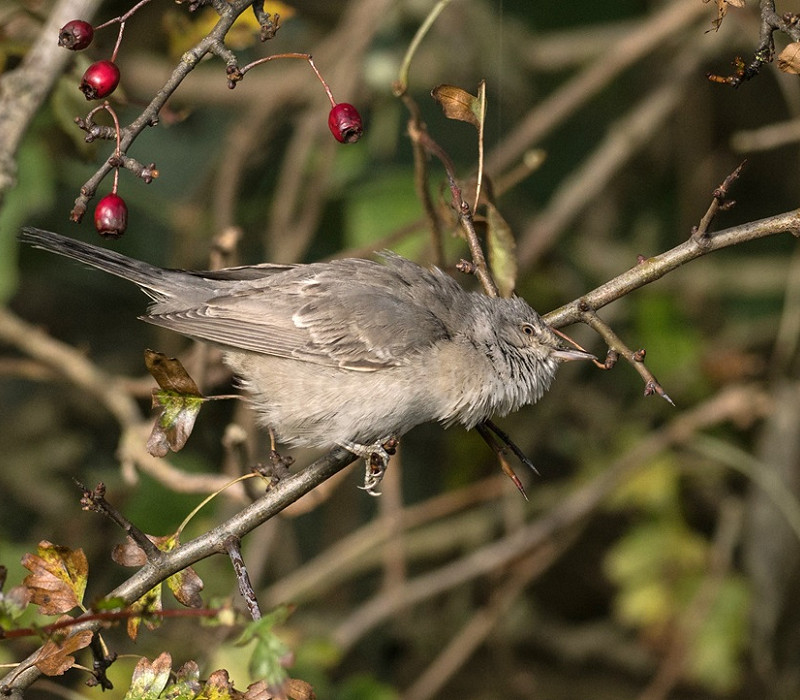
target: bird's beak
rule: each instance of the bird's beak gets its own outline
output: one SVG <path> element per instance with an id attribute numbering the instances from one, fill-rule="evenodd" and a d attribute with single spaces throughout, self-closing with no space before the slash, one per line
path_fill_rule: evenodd
<path id="1" fill-rule="evenodd" d="M 561 362 L 576 360 L 595 360 L 597 359 L 593 354 L 579 349 L 562 347 L 557 349 L 553 352 L 553 356 Z"/>

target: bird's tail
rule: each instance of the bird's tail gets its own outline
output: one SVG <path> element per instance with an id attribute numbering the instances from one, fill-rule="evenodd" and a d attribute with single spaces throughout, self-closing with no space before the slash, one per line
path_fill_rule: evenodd
<path id="1" fill-rule="evenodd" d="M 133 282 L 154 299 L 164 299 L 172 296 L 177 288 L 176 282 L 180 272 L 157 267 L 110 250 L 47 231 L 31 227 L 24 227 L 19 236 L 20 241 L 45 250 L 74 259 L 122 278 Z"/>

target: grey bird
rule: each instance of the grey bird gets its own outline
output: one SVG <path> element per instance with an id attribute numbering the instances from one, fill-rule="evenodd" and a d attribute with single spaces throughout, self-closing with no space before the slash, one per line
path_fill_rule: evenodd
<path id="1" fill-rule="evenodd" d="M 497 298 L 466 290 L 439 268 L 426 269 L 394 253 L 382 253 L 382 263 L 359 258 L 295 265 L 263 264 L 206 271 L 165 269 L 55 233 L 27 227 L 21 231 L 20 241 L 82 262 L 135 283 L 153 300 L 142 320 L 221 347 L 225 363 L 237 374 L 261 420 L 283 444 L 321 447 L 339 445 L 367 460 L 364 490 L 375 496 L 389 458 L 384 446 L 421 423 L 437 421 L 447 426 L 460 422 L 467 430 L 496 415 L 501 416 L 538 400 L 549 387 L 560 361 L 594 358 L 590 353 L 568 347 L 521 297 Z"/>

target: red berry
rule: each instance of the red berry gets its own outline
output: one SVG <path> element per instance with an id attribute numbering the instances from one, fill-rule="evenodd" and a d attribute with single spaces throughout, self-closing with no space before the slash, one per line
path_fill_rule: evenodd
<path id="1" fill-rule="evenodd" d="M 331 110 L 329 114 L 328 121 L 329 128 L 336 139 L 342 143 L 353 143 L 359 140 L 363 132 L 362 120 L 359 113 L 353 105 L 346 103 L 338 103 Z"/>
<path id="2" fill-rule="evenodd" d="M 64 25 L 59 32 L 58 45 L 70 50 L 77 51 L 87 48 L 92 43 L 94 31 L 92 25 L 83 20 L 73 20 Z"/>
<path id="3" fill-rule="evenodd" d="M 95 226 L 100 235 L 112 238 L 118 238 L 123 234 L 127 226 L 127 220 L 128 210 L 124 200 L 118 194 L 112 193 L 102 198 L 98 203 L 95 209 L 94 216 Z"/>
<path id="4" fill-rule="evenodd" d="M 84 94 L 87 100 L 100 99 L 105 98 L 113 92 L 119 83 L 120 77 L 120 72 L 115 63 L 107 60 L 103 60 L 94 63 L 88 67 L 84 74 L 80 85 L 80 89 Z"/>

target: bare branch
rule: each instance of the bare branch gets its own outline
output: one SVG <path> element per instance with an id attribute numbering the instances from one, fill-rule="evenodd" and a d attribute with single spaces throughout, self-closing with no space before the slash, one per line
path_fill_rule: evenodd
<path id="1" fill-rule="evenodd" d="M 543 316 L 550 325 L 559 328 L 581 321 L 581 302 L 597 310 L 648 284 L 653 282 L 688 262 L 714 251 L 745 242 L 783 233 L 800 236 L 800 209 L 788 212 L 708 234 L 700 241 L 693 236 L 683 243 L 657 256 L 644 259 L 633 267 L 578 299 Z"/>

